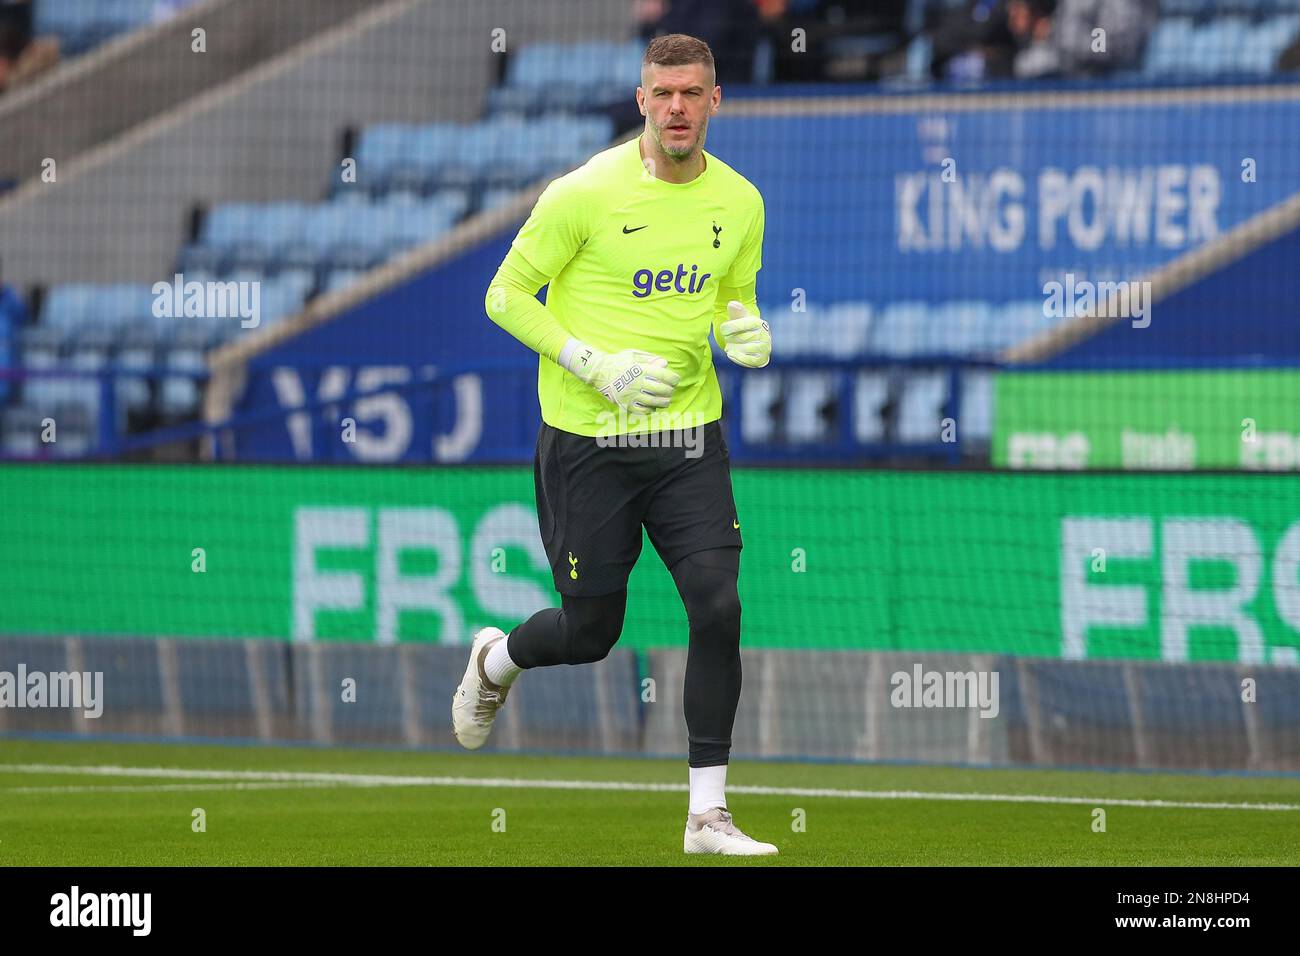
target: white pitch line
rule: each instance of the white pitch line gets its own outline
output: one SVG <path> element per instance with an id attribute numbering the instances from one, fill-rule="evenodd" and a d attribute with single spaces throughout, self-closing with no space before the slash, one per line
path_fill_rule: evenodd
<path id="1" fill-rule="evenodd" d="M 0 794 L 61 794 L 84 793 L 133 793 L 187 791 L 240 791 L 286 789 L 331 788 L 336 784 L 305 782 L 254 782 L 138 785 L 76 786 L 51 786 L 0 788 Z"/>
<path id="2" fill-rule="evenodd" d="M 204 769 L 48 764 L 0 764 L 0 772 L 35 774 L 78 775 L 240 781 L 259 781 L 292 784 L 336 784 L 364 787 L 401 786 L 443 786 L 643 792 L 688 792 L 686 783 L 664 783 L 441 776 L 418 776 L 275 771 L 237 771 Z M 749 786 L 730 786 L 731 793 L 759 795 L 864 799 L 896 799 L 1023 803 L 1182 809 L 1300 811 L 1300 803 L 1241 803 L 1129 799 L 1125 798 L 926 791 L 877 791 L 846 789 Z"/>

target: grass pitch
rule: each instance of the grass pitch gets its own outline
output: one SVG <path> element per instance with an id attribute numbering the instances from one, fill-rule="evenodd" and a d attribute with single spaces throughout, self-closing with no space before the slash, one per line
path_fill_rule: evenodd
<path id="1" fill-rule="evenodd" d="M 779 845 L 780 857 L 747 859 L 687 856 L 681 852 L 686 803 L 685 761 L 169 744 L 73 743 L 0 739 L 0 865 L 666 865 L 676 866 L 867 865 L 1295 865 L 1300 863 L 1300 778 L 735 762 L 728 773 L 728 799 L 738 824 L 751 835 Z M 1093 831 L 1094 807 L 1105 809 L 1105 832 Z M 204 811 L 206 832 L 193 831 L 195 808 Z"/>

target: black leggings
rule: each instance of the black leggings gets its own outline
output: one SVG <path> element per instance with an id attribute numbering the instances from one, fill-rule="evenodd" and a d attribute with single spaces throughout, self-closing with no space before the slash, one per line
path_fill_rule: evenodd
<path id="1" fill-rule="evenodd" d="M 677 561 L 670 570 L 685 607 L 689 624 L 689 641 L 684 692 L 684 708 L 689 740 L 689 765 L 694 768 L 728 764 L 735 715 L 741 691 L 740 628 L 741 609 L 737 589 L 740 549 L 727 547 L 696 552 Z M 509 633 L 508 650 L 513 661 L 522 668 L 591 663 L 605 658 L 621 636 L 627 597 L 626 589 L 605 596 L 580 598 L 562 596 L 562 608 L 542 609 Z"/>

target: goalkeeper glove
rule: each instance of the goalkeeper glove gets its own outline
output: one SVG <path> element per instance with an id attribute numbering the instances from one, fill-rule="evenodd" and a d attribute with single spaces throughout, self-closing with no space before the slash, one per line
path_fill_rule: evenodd
<path id="1" fill-rule="evenodd" d="M 751 315 L 741 302 L 733 300 L 728 303 L 729 319 L 721 324 L 720 329 L 725 341 L 724 351 L 730 360 L 739 365 L 751 368 L 761 368 L 769 363 L 771 351 L 771 335 L 769 325 L 759 317 Z"/>
<path id="2" fill-rule="evenodd" d="M 594 388 L 615 405 L 633 414 L 645 415 L 669 405 L 673 391 L 681 376 L 668 368 L 666 359 L 645 351 L 628 349 L 610 355 L 571 337 L 562 350 L 557 363 Z"/>

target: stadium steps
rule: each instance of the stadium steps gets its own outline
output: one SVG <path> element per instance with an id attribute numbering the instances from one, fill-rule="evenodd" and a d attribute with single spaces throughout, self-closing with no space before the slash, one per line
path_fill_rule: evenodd
<path id="1" fill-rule="evenodd" d="M 110 139 L 279 55 L 298 44 L 368 9 L 368 0 L 278 0 L 273 5 L 257 0 L 208 0 L 180 12 L 173 20 L 147 25 L 84 56 L 68 60 L 35 83 L 0 98 L 0 180 L 21 181 L 40 169 L 40 160 L 49 155 L 69 159 Z M 117 14 L 112 8 L 118 0 L 93 0 L 89 12 L 55 13 L 55 20 L 91 34 L 105 31 Z M 220 55 L 193 55 L 189 35 L 199 16 L 211 51 L 220 51 Z M 50 0 L 37 4 L 37 28 L 50 28 L 39 12 Z M 54 6 L 67 6 L 70 0 L 56 0 Z M 59 116 L 58 124 L 48 123 L 51 115 Z"/>

